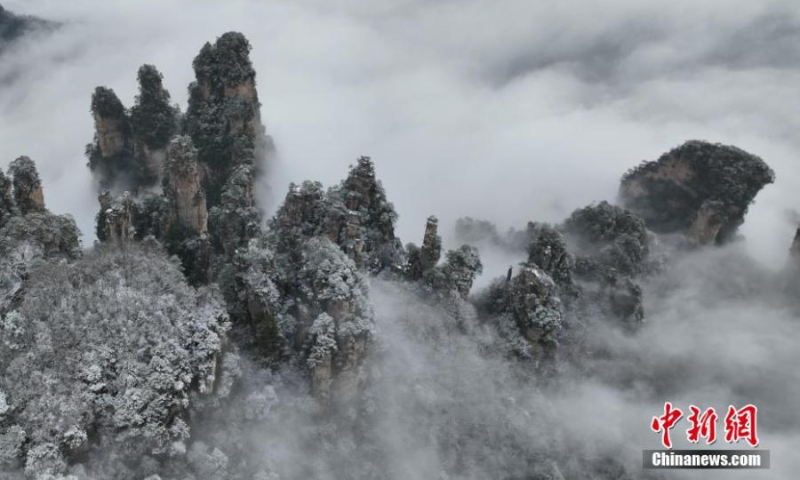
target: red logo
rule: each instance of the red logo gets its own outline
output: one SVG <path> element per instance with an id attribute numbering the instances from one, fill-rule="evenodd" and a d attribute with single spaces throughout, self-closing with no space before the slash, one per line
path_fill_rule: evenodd
<path id="1" fill-rule="evenodd" d="M 756 447 L 759 443 L 757 436 L 757 407 L 751 404 L 736 410 L 734 406 L 729 406 L 725 419 L 725 441 L 731 443 L 735 443 L 743 439 L 747 441 L 752 447 Z"/>
<path id="2" fill-rule="evenodd" d="M 653 417 L 651 424 L 651 428 L 655 433 L 662 432 L 662 444 L 667 448 L 672 448 L 672 443 L 670 437 L 670 431 L 683 415 L 682 411 L 679 409 L 673 409 L 671 402 L 665 402 L 664 415 L 660 417 Z"/>
<path id="3" fill-rule="evenodd" d="M 730 406 L 724 419 L 725 427 L 725 442 L 734 443 L 744 440 L 755 448 L 759 443 L 757 435 L 757 407 L 749 403 L 740 409 Z M 703 411 L 695 405 L 689 405 L 690 414 L 686 417 L 691 426 L 686 431 L 688 442 L 698 444 L 701 438 L 705 439 L 706 444 L 710 445 L 716 442 L 716 425 L 718 416 L 714 408 L 710 407 Z M 670 432 L 684 415 L 680 408 L 675 407 L 669 402 L 665 402 L 663 415 L 652 418 L 650 427 L 653 432 L 660 433 L 663 446 L 668 449 L 672 449 L 672 441 L 670 437 Z"/>
<path id="4" fill-rule="evenodd" d="M 699 408 L 693 405 L 690 405 L 691 416 L 690 414 L 687 420 L 691 423 L 691 427 L 687 431 L 688 441 L 692 443 L 698 443 L 701 437 L 705 438 L 708 445 L 713 444 L 716 440 L 716 422 L 718 417 L 713 407 L 711 407 L 701 414 Z"/>

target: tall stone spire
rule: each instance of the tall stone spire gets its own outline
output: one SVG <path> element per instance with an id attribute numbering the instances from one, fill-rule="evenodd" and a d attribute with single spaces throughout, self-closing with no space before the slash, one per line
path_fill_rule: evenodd
<path id="1" fill-rule="evenodd" d="M 205 196 L 200 184 L 200 176 L 197 159 L 197 152 L 189 136 L 180 136 L 173 139 L 169 146 L 168 153 L 168 164 L 169 178 L 166 185 L 166 193 L 170 201 L 171 209 L 171 219 L 173 223 L 197 233 L 206 233 L 208 215 Z"/>
<path id="2" fill-rule="evenodd" d="M 43 212 L 45 208 L 42 186 L 35 164 L 29 157 L 21 156 L 15 160 L 10 164 L 9 171 L 12 177 L 14 200 L 21 214 L 24 215 L 31 212 Z"/>

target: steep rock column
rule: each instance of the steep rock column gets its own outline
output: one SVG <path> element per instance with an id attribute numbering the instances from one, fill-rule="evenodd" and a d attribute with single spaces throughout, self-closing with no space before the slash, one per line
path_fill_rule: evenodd
<path id="1" fill-rule="evenodd" d="M 394 225 L 398 217 L 393 206 L 387 199 L 381 182 L 376 178 L 374 165 L 369 157 L 360 157 L 356 165 L 352 167 L 346 179 L 338 186 L 332 189 L 329 196 L 332 204 L 336 205 L 335 212 L 329 220 L 335 241 L 349 254 L 359 268 L 364 268 L 371 273 L 376 274 L 384 270 L 398 267 L 404 264 L 402 246 L 395 236 Z"/>
<path id="2" fill-rule="evenodd" d="M 186 119 L 186 128 L 198 149 L 200 162 L 208 171 L 205 181 L 210 207 L 216 206 L 219 202 L 225 185 L 235 168 L 245 165 L 253 166 L 252 176 L 263 167 L 261 155 L 268 141 L 260 117 L 260 105 L 255 85 L 255 72 L 249 58 L 251 47 L 245 36 L 237 32 L 228 32 L 219 37 L 214 45 L 207 42 L 193 62 L 196 79 L 189 87 L 190 96 Z"/>
<path id="3" fill-rule="evenodd" d="M 137 212 L 136 204 L 127 191 L 117 199 L 113 198 L 107 190 L 98 195 L 98 200 L 101 206 L 101 210 L 97 217 L 97 226 L 96 226 L 98 238 L 102 241 L 113 243 L 124 243 L 130 240 L 134 239 L 136 233 L 135 228 L 135 219 Z"/>
<path id="4" fill-rule="evenodd" d="M 194 147 L 191 138 L 187 136 L 175 137 L 169 146 L 168 155 L 168 162 L 169 178 L 166 185 L 166 193 L 170 200 L 171 210 L 171 222 L 196 233 L 207 233 L 207 225 L 208 215 L 205 196 L 200 184 L 200 177 L 197 159 L 197 151 Z"/>
<path id="5" fill-rule="evenodd" d="M 427 220 L 423 242 L 420 252 L 420 263 L 423 271 L 436 265 L 440 258 L 441 254 L 441 238 L 438 234 L 438 219 L 431 215 Z"/>
<path id="6" fill-rule="evenodd" d="M 102 188 L 111 188 L 122 182 L 123 189 L 129 188 L 134 168 L 130 120 L 123 105 L 112 89 L 98 86 L 92 96 L 91 109 L 95 125 L 95 133 L 94 142 L 86 147 L 86 151 L 89 161 L 89 167 L 98 180 Z"/>
<path id="7" fill-rule="evenodd" d="M 436 266 L 441 256 L 441 238 L 438 234 L 438 221 L 436 217 L 430 216 L 427 220 L 422 246 L 417 251 L 412 248 L 409 249 L 414 252 L 412 258 L 409 259 L 409 276 L 411 280 L 417 280 L 421 279 L 426 271 Z"/>
<path id="8" fill-rule="evenodd" d="M 41 182 L 34 162 L 26 156 L 22 156 L 13 161 L 9 167 L 9 172 L 12 176 L 14 199 L 19 210 L 22 215 L 32 212 L 41 212 L 45 211 L 43 192 Z"/>
<path id="9" fill-rule="evenodd" d="M 131 109 L 131 123 L 134 141 L 134 156 L 136 167 L 135 178 L 138 187 L 148 187 L 158 184 L 166 161 L 167 149 L 170 140 L 176 131 L 179 113 L 176 108 L 170 105 L 170 94 L 163 86 L 163 76 L 154 66 L 146 64 L 139 68 L 137 77 L 139 84 L 139 94 L 136 98 L 136 103 Z"/>

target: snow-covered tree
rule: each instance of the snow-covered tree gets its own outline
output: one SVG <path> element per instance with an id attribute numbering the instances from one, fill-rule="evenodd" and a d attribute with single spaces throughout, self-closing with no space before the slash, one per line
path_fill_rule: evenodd
<path id="1" fill-rule="evenodd" d="M 68 461 L 89 455 L 93 462 L 131 462 L 131 469 L 144 455 L 155 458 L 183 453 L 189 433 L 186 414 L 192 391 L 211 392 L 227 326 L 225 308 L 210 289 L 197 290 L 187 285 L 178 266 L 155 245 L 126 244 L 123 248 L 103 247 L 74 263 L 43 263 L 31 268 L 24 297 L 16 309 L 4 315 L 0 327 L 0 387 L 7 405 L 0 427 L 0 444 L 5 448 L 0 457 L 24 463 L 27 472 L 63 474 Z"/>

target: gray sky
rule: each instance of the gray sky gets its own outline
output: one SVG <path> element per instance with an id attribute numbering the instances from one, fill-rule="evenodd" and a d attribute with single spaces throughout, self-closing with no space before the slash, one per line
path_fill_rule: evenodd
<path id="1" fill-rule="evenodd" d="M 37 161 L 45 184 L 45 197 L 51 211 L 74 214 L 84 234 L 84 245 L 91 245 L 97 204 L 83 152 L 94 131 L 88 105 L 94 86 L 109 85 L 129 107 L 136 92 L 136 70 L 143 62 L 158 65 L 174 100 L 185 108 L 192 61 L 202 44 L 229 30 L 241 30 L 251 40 L 264 121 L 281 154 L 268 176 L 271 191 L 260 192 L 268 208 L 275 208 L 290 181 L 314 179 L 330 185 L 340 180 L 358 155 L 370 155 L 400 216 L 399 233 L 404 241 L 421 241 L 427 215 L 438 215 L 446 243 L 455 218 L 466 215 L 496 221 L 502 230 L 531 220 L 560 221 L 574 209 L 594 201 L 615 199 L 619 177 L 629 168 L 691 138 L 733 144 L 762 157 L 777 173 L 777 182 L 761 191 L 742 229 L 748 240 L 744 245 L 688 256 L 659 281 L 645 285 L 648 322 L 637 338 L 598 328 L 596 343 L 618 350 L 604 374 L 551 401 L 569 437 L 576 424 L 597 426 L 589 437 L 590 445 L 623 446 L 634 458 L 645 443 L 658 441 L 640 422 L 657 412 L 651 398 L 669 397 L 682 405 L 753 401 L 764 407 L 764 447 L 773 449 L 773 469 L 762 478 L 791 478 L 796 475 L 798 358 L 796 315 L 765 293 L 751 298 L 738 292 L 763 284 L 760 272 L 746 263 L 739 247 L 773 269 L 784 265 L 800 209 L 800 48 L 800 3 L 792 1 L 673 0 L 433 1 L 278 0 L 246 1 L 111 1 L 5 0 L 8 9 L 64 22 L 63 27 L 49 36 L 28 39 L 0 59 L 0 166 L 25 153 Z M 444 378 L 474 357 L 465 347 L 450 367 L 430 368 Z M 489 277 L 504 273 L 509 257 L 490 260 Z M 464 392 L 494 406 L 480 382 Z M 414 353 L 425 348 L 399 338 Z M 619 419 L 609 431 L 603 418 Z M 384 306 L 379 287 L 374 297 Z"/>
<path id="2" fill-rule="evenodd" d="M 0 165 L 26 153 L 39 163 L 50 209 L 74 214 L 90 246 L 96 204 L 82 147 L 93 138 L 88 99 L 96 84 L 113 87 L 127 106 L 134 102 L 136 68 L 144 62 L 157 64 L 175 101 L 185 107 L 192 60 L 203 43 L 229 30 L 242 30 L 251 40 L 264 121 L 282 156 L 272 168 L 270 206 L 283 196 L 288 182 L 314 178 L 328 185 L 340 180 L 357 155 L 372 155 L 389 196 L 400 214 L 399 232 L 404 241 L 420 241 L 427 215 L 439 215 L 445 233 L 459 215 L 490 218 L 503 229 L 532 220 L 560 221 L 573 209 L 598 200 L 614 198 L 619 178 L 626 169 L 692 138 L 734 144 L 763 157 L 777 172 L 777 182 L 760 193 L 743 229 L 751 252 L 774 267 L 783 264 L 793 231 L 786 211 L 800 209 L 798 155 L 800 55 L 800 5 L 791 1 L 547 1 L 405 1 L 385 2 L 282 0 L 215 2 L 6 0 L 6 8 L 64 22 L 58 33 L 24 42 L 0 60 Z"/>

